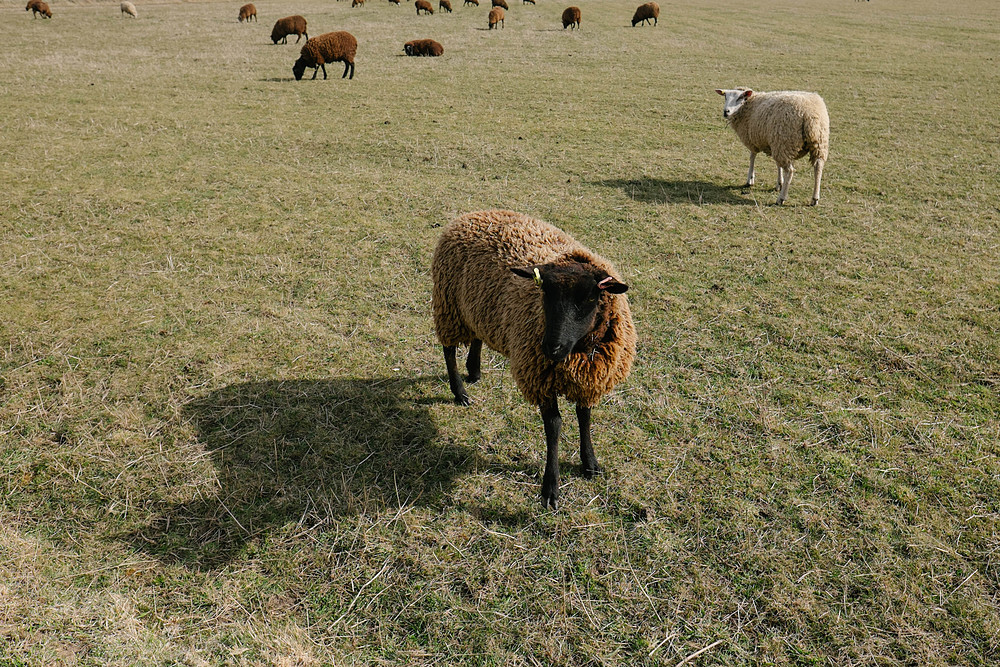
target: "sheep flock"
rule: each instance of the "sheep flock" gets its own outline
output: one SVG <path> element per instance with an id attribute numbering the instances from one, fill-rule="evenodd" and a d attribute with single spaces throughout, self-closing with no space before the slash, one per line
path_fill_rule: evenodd
<path id="1" fill-rule="evenodd" d="M 468 382 L 479 380 L 482 344 L 509 358 L 511 374 L 526 400 L 539 408 L 545 427 L 547 454 L 541 494 L 544 506 L 555 508 L 559 493 L 559 396 L 577 403 L 583 470 L 588 477 L 599 469 L 590 439 L 590 409 L 628 375 L 636 353 L 636 333 L 624 292 L 629 288 L 610 262 L 586 248 L 557 227 L 512 211 L 484 211 L 459 216 L 441 233 L 432 263 L 434 327 L 443 349 L 450 387 L 456 403 L 467 406 L 471 402 L 456 366 L 456 346 L 468 346 Z M 778 206 L 786 201 L 796 159 L 809 156 L 814 168 L 813 206 L 819 202 L 822 173 L 829 153 L 830 123 L 824 100 L 817 93 L 792 91 L 759 92 L 746 88 L 717 89 L 725 97 L 723 116 L 751 155 L 745 188 L 755 185 L 754 161 L 759 152 L 772 155 L 777 167 Z M 276 19 L 270 37 L 273 46 L 287 44 L 290 34 L 305 40 L 291 69 L 295 80 L 301 80 L 308 67 L 327 78 L 326 63 L 344 62 L 342 79 L 353 80 L 359 41 L 348 31 L 338 30 L 309 37 L 306 17 L 296 14 Z M 559 7 L 522 0 L 533 7 L 516 11 L 551 11 L 553 26 L 561 25 L 567 40 L 580 40 L 582 11 L 578 6 Z M 434 34 L 431 26 L 453 14 L 451 0 L 439 0 L 437 16 L 430 0 L 413 0 L 422 30 Z M 407 56 L 442 57 L 446 50 L 440 41 L 428 37 L 407 41 L 402 49 Z M 658 23 L 660 8 L 654 1 L 636 6 L 630 20 L 623 11 L 621 27 Z M 506 0 L 490 0 L 487 30 L 503 29 L 511 7 Z M 238 7 L 238 23 L 256 23 L 258 11 L 253 3 Z M 43 0 L 30 0 L 25 10 L 51 19 L 52 11 Z M 135 3 L 123 0 L 120 5 L 120 16 L 139 17 Z M 401 0 L 372 0 L 372 5 L 398 9 Z M 464 0 L 460 6 L 466 13 L 478 10 L 480 0 Z M 448 50 L 450 57 L 476 56 Z M 352 0 L 351 6 L 362 6 L 366 0 Z M 607 28 L 590 24 L 590 31 Z M 490 39 L 506 40 L 501 33 Z"/>

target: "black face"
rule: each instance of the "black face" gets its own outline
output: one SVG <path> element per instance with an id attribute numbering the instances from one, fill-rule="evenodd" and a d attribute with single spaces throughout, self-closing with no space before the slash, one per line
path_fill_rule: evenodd
<path id="1" fill-rule="evenodd" d="M 544 265 L 512 270 L 516 275 L 535 280 L 534 271 L 538 270 L 541 283 L 545 321 L 545 329 L 541 345 L 542 352 L 549 359 L 556 362 L 562 361 L 570 354 L 584 336 L 593 330 L 602 292 L 624 293 L 628 286 L 609 278 L 605 272 L 596 273 L 579 263 Z"/>
<path id="2" fill-rule="evenodd" d="M 302 77 L 305 70 L 305 64 L 300 57 L 293 65 L 293 73 L 296 80 L 301 80 Z"/>

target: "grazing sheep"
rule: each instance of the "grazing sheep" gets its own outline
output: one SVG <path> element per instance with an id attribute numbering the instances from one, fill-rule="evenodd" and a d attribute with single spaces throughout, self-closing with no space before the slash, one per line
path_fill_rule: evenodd
<path id="1" fill-rule="evenodd" d="M 37 17 L 39 13 L 45 18 L 52 18 L 52 13 L 47 3 L 42 0 L 29 0 L 26 7 L 26 11 L 32 11 L 33 19 Z"/>
<path id="2" fill-rule="evenodd" d="M 814 189 L 811 204 L 818 205 L 823 168 L 828 157 L 829 141 L 829 117 L 824 100 L 816 93 L 792 91 L 758 92 L 743 88 L 715 90 L 725 97 L 723 114 L 742 142 L 750 151 L 750 163 L 746 186 L 753 186 L 755 178 L 754 164 L 757 153 L 762 152 L 772 156 L 778 167 L 778 206 L 785 202 L 794 171 L 793 161 L 808 154 L 814 168 Z"/>
<path id="3" fill-rule="evenodd" d="M 509 7 L 505 0 L 492 0 L 492 7 L 500 7 L 505 10 L 509 11 Z"/>
<path id="4" fill-rule="evenodd" d="M 456 364 L 456 345 L 470 345 L 466 365 L 470 384 L 480 380 L 482 343 L 508 358 L 514 381 L 528 402 L 540 408 L 547 444 L 546 466 L 541 491 L 543 505 L 555 508 L 558 498 L 560 417 L 557 397 L 562 396 L 577 404 L 582 468 L 587 478 L 601 469 L 594 454 L 590 430 L 591 408 L 629 374 L 636 350 L 636 334 L 625 293 L 628 289 L 610 263 L 552 225 L 516 212 L 496 210 L 464 214 L 449 224 L 440 237 L 432 261 L 433 292 L 432 303 L 435 330 L 444 352 L 450 387 L 457 405 L 471 404 Z"/>
<path id="5" fill-rule="evenodd" d="M 657 23 L 660 9 L 656 2 L 647 2 L 637 8 L 632 19 L 632 26 L 634 27 L 639 23 L 646 24 L 651 18 L 654 22 L 654 27 Z"/>
<path id="6" fill-rule="evenodd" d="M 389 3 L 393 4 L 400 5 L 400 0 L 388 0 L 389 2 Z"/>
<path id="7" fill-rule="evenodd" d="M 437 41 L 430 39 L 418 39 L 407 42 L 404 46 L 404 50 L 407 56 L 423 56 L 434 57 L 441 56 L 444 50 L 442 45 Z"/>
<path id="8" fill-rule="evenodd" d="M 282 44 L 287 44 L 287 36 L 291 34 L 297 34 L 296 45 L 304 34 L 307 42 L 309 38 L 307 32 L 307 21 L 302 15 L 293 15 L 277 20 L 272 29 L 271 38 L 273 43 L 277 44 L 280 39 Z"/>
<path id="9" fill-rule="evenodd" d="M 352 7 L 363 6 L 365 2 L 365 0 L 352 0 L 352 4 L 351 5 Z"/>
<path id="10" fill-rule="evenodd" d="M 127 1 L 123 1 L 120 5 L 121 16 L 128 14 L 134 18 L 137 18 L 137 11 L 135 5 L 131 2 Z"/>
<path id="11" fill-rule="evenodd" d="M 529 3 L 534 5 L 536 4 L 535 0 L 522 0 L 522 4 L 527 4 Z"/>
<path id="12" fill-rule="evenodd" d="M 478 7 L 479 5 L 479 0 L 464 0 L 463 6 L 468 5 L 473 5 Z"/>
<path id="13" fill-rule="evenodd" d="M 447 11 L 449 13 L 453 13 L 452 6 L 450 0 L 439 0 L 439 9 L 443 11 Z"/>
<path id="14" fill-rule="evenodd" d="M 489 11 L 488 20 L 489 29 L 495 29 L 499 24 L 500 28 L 504 28 L 505 14 L 503 8 L 498 7 L 494 7 Z"/>
<path id="15" fill-rule="evenodd" d="M 256 23 L 257 19 L 257 11 L 255 5 L 251 3 L 249 3 L 242 6 L 239 11 L 238 19 L 241 23 L 245 21 L 249 22 L 252 18 Z"/>
<path id="16" fill-rule="evenodd" d="M 562 22 L 565 30 L 568 27 L 572 26 L 578 29 L 580 28 L 581 12 L 580 8 L 575 6 L 570 6 L 563 11 L 562 18 Z"/>
<path id="17" fill-rule="evenodd" d="M 433 14 L 434 12 L 433 8 L 428 0 L 416 0 L 415 4 L 416 8 L 416 13 L 419 15 L 422 9 L 426 14 Z"/>
<path id="18" fill-rule="evenodd" d="M 311 67 L 315 70 L 312 79 L 316 78 L 320 67 L 323 71 L 324 79 L 328 79 L 325 64 L 339 61 L 346 63 L 342 78 L 347 77 L 353 79 L 355 67 L 354 61 L 357 49 L 357 39 L 349 33 L 344 31 L 337 31 L 323 34 L 308 40 L 301 49 L 300 56 L 293 66 L 293 73 L 296 80 L 301 80 L 306 67 Z"/>

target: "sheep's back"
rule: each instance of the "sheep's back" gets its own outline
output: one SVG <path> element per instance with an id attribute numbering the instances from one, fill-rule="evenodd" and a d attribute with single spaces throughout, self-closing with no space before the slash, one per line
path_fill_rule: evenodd
<path id="1" fill-rule="evenodd" d="M 743 143 L 750 149 L 771 155 L 778 161 L 792 161 L 811 152 L 811 144 L 816 143 L 825 160 L 829 137 L 829 122 L 825 104 L 820 96 L 814 93 L 795 91 L 755 92 L 739 112 L 733 116 L 732 124 Z M 817 136 L 807 136 L 806 128 L 818 126 L 825 129 Z"/>
<path id="2" fill-rule="evenodd" d="M 323 34 L 309 39 L 301 49 L 300 56 L 306 58 L 306 62 L 310 62 L 315 66 L 337 61 L 353 62 L 357 52 L 357 39 L 351 34 L 344 31 L 338 31 Z"/>

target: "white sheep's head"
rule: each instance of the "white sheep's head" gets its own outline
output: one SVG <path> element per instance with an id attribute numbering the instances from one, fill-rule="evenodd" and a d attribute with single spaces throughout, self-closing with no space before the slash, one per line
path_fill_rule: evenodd
<path id="1" fill-rule="evenodd" d="M 716 89 L 717 93 L 724 96 L 724 103 L 723 116 L 727 119 L 734 115 L 753 94 L 753 90 L 742 88 L 734 89 Z"/>

